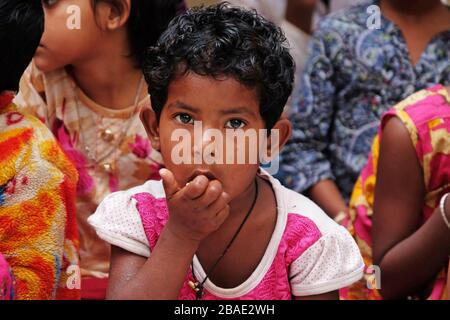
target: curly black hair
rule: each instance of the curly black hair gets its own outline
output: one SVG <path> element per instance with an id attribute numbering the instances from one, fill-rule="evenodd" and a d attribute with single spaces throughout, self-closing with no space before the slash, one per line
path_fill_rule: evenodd
<path id="1" fill-rule="evenodd" d="M 30 62 L 40 42 L 44 29 L 44 15 L 41 0 L 0 0 L 0 93 L 3 91 L 17 91 L 19 86 L 20 79 L 24 71 Z"/>
<path id="2" fill-rule="evenodd" d="M 292 90 L 294 78 L 295 64 L 293 59 L 289 52 L 286 39 L 281 29 L 261 16 L 254 10 L 248 10 L 230 6 L 227 2 L 216 5 L 193 8 L 172 20 L 167 29 L 161 36 L 156 46 L 150 47 L 144 58 L 144 74 L 149 87 L 153 109 L 159 122 L 162 110 L 167 100 L 169 84 L 176 78 L 190 72 L 200 75 L 220 79 L 227 77 L 232 77 L 247 87 L 256 89 L 259 97 L 260 113 L 269 131 L 279 119 Z"/>

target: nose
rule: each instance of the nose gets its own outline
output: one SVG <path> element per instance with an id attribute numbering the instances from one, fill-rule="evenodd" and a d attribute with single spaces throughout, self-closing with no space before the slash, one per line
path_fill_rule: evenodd
<path id="1" fill-rule="evenodd" d="M 218 130 L 210 127 L 201 127 L 201 124 L 197 125 L 194 128 L 193 151 L 194 156 L 194 160 L 196 164 L 202 164 L 204 163 L 211 164 L 212 159 L 216 156 L 218 148 L 220 148 L 219 144 L 221 139 L 217 135 L 222 133 Z"/>

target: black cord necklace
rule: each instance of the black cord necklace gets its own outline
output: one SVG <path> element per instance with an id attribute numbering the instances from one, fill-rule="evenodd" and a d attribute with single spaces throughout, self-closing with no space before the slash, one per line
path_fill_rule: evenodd
<path id="1" fill-rule="evenodd" d="M 207 280 L 211 274 L 215 269 L 219 263 L 227 253 L 234 242 L 253 211 L 254 208 L 257 201 L 258 195 L 258 184 L 256 179 L 255 182 L 255 195 L 251 206 L 249 210 L 241 224 L 236 232 L 220 256 L 216 261 L 210 268 L 206 273 L 206 275 L 202 282 L 195 282 L 189 281 L 188 284 L 194 291 L 196 294 L 196 300 L 202 299 L 204 292 L 204 285 Z M 193 262 L 191 262 L 192 274 L 195 280 L 194 266 Z"/>

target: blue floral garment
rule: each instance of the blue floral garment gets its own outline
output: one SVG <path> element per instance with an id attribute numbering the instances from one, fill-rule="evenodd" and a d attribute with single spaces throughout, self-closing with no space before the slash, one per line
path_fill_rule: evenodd
<path id="1" fill-rule="evenodd" d="M 367 27 L 369 15 L 366 8 L 380 1 L 363 1 L 363 2 L 346 10 L 337 12 L 325 18 L 311 41 L 308 58 L 291 117 L 294 127 L 293 136 L 282 153 L 280 170 L 278 177 L 291 189 L 302 192 L 322 180 L 329 179 L 335 180 L 344 197 L 348 200 L 357 178 L 365 163 L 382 114 L 394 105 L 416 91 L 440 83 L 446 85 L 450 84 L 450 30 L 440 33 L 431 40 L 416 65 L 412 65 L 406 43 L 399 28 L 381 15 L 381 28 L 372 30 Z"/>

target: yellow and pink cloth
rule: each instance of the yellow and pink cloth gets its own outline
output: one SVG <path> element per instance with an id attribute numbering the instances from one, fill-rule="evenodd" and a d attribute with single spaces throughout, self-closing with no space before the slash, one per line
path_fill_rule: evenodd
<path id="1" fill-rule="evenodd" d="M 79 247 L 75 211 L 75 204 L 78 175 L 74 166 L 65 155 L 51 133 L 38 119 L 17 111 L 13 101 L 13 94 L 0 94 L 0 299 L 80 299 L 79 278 Z"/>
<path id="2" fill-rule="evenodd" d="M 355 185 L 350 202 L 350 212 L 349 219 L 345 223 L 349 231 L 355 238 L 363 256 L 366 268 L 372 265 L 372 239 L 371 234 L 375 187 L 382 130 L 388 119 L 395 117 L 400 119 L 409 132 L 411 142 L 415 149 L 417 157 L 423 169 L 423 177 L 426 190 L 425 201 L 422 210 L 423 224 L 430 217 L 438 206 L 440 198 L 446 193 L 450 191 L 450 95 L 443 85 L 438 85 L 431 88 L 417 92 L 394 107 L 383 116 L 379 132 L 374 141 L 367 163 Z M 373 283 L 375 279 L 374 275 L 368 272 L 363 279 L 345 290 L 341 290 L 341 298 L 346 299 L 383 299 L 377 289 L 369 289 L 367 283 Z M 446 299 L 446 279 L 447 267 L 443 266 L 442 271 L 435 277 L 432 290 L 427 299 Z"/>

